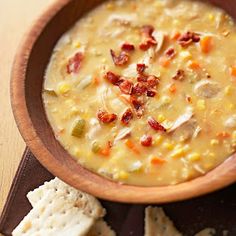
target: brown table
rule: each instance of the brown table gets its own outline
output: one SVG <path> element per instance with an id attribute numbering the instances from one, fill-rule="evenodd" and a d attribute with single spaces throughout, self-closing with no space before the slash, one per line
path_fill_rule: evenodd
<path id="1" fill-rule="evenodd" d="M 0 96 L 0 147 L 0 212 L 1 212 L 9 190 L 10 186 L 24 149 L 25 145 L 16 127 L 13 116 L 11 111 L 9 86 L 11 65 L 12 65 L 15 52 L 24 33 L 31 24 L 43 10 L 55 0 L 4 0 L 0 0 L 0 52 L 1 57 L 0 62 L 0 89 L 1 87 Z"/>

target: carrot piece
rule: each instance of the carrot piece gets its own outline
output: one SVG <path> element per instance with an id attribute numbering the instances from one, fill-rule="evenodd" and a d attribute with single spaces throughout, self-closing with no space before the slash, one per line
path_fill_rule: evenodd
<path id="1" fill-rule="evenodd" d="M 111 147 L 112 146 L 110 142 L 108 142 L 106 146 L 102 149 L 99 151 L 99 154 L 104 156 L 107 157 L 110 155 Z"/>
<path id="2" fill-rule="evenodd" d="M 176 31 L 175 31 L 171 38 L 173 40 L 178 40 L 180 38 L 181 34 L 180 32 Z"/>
<path id="3" fill-rule="evenodd" d="M 161 66 L 166 68 L 169 67 L 171 60 L 169 58 L 165 57 L 161 57 L 160 60 L 160 64 Z"/>
<path id="4" fill-rule="evenodd" d="M 212 50 L 213 46 L 213 40 L 212 36 L 203 36 L 205 37 L 201 38 L 200 43 L 201 50 L 202 52 L 207 54 L 208 53 Z"/>
<path id="5" fill-rule="evenodd" d="M 171 84 L 169 88 L 169 90 L 171 93 L 175 93 L 177 90 L 177 88 L 175 84 Z"/>
<path id="6" fill-rule="evenodd" d="M 232 66 L 230 68 L 230 73 L 231 75 L 236 77 L 236 65 Z"/>
<path id="7" fill-rule="evenodd" d="M 133 142 L 129 139 L 128 139 L 126 140 L 125 141 L 125 145 L 130 149 L 137 154 L 140 154 L 140 152 Z"/>
<path id="8" fill-rule="evenodd" d="M 230 133 L 225 132 L 221 132 L 217 134 L 217 138 L 222 139 L 226 139 L 231 137 Z"/>
<path id="9" fill-rule="evenodd" d="M 100 83 L 100 79 L 98 77 L 94 77 L 94 83 L 95 85 L 99 85 Z"/>
<path id="10" fill-rule="evenodd" d="M 201 68 L 200 64 L 196 61 L 190 61 L 188 66 L 190 66 L 188 67 L 194 70 L 197 70 Z"/>
<path id="11" fill-rule="evenodd" d="M 102 149 L 101 149 L 99 153 L 104 156 L 108 157 L 110 154 L 110 148 L 108 146 L 106 147 Z"/>
<path id="12" fill-rule="evenodd" d="M 158 157 L 153 157 L 151 160 L 151 164 L 156 165 L 163 164 L 167 161 Z"/>

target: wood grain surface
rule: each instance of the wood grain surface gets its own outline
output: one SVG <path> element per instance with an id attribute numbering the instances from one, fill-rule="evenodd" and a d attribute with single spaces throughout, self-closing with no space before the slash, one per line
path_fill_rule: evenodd
<path id="1" fill-rule="evenodd" d="M 0 50 L 1 54 L 0 63 L 0 83 L 1 87 L 0 98 L 0 168 L 0 213 L 1 213 L 5 201 L 13 178 L 23 152 L 25 145 L 17 129 L 12 113 L 10 103 L 9 85 L 10 79 L 10 73 L 13 60 L 17 47 L 24 33 L 27 29 L 42 11 L 55 0 L 8 0 L 10 1 L 0 0 Z"/>

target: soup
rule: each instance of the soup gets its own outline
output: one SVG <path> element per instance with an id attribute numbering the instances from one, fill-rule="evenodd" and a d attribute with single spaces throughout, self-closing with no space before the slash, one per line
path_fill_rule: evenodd
<path id="1" fill-rule="evenodd" d="M 61 144 L 80 164 L 94 172 L 121 183 L 146 186 L 173 185 L 203 175 L 227 159 L 236 150 L 236 102 L 235 98 L 236 86 L 236 29 L 234 21 L 224 11 L 206 3 L 183 0 L 141 0 L 125 1 L 119 0 L 104 3 L 79 20 L 59 41 L 54 50 L 46 72 L 43 92 L 42 94 L 47 116 L 57 139 Z"/>

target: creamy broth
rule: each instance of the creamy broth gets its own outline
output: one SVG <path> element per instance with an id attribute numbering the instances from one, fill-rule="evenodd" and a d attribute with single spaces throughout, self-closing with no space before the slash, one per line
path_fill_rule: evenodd
<path id="1" fill-rule="evenodd" d="M 120 1 L 105 2 L 78 21 L 75 26 L 62 37 L 55 48 L 45 75 L 43 99 L 48 119 L 59 142 L 83 166 L 101 175 L 123 183 L 148 186 L 167 185 L 176 184 L 203 175 L 221 163 L 236 150 L 236 102 L 235 98 L 236 86 L 236 29 L 234 21 L 222 10 L 202 2 L 182 0 L 148 0 Z"/>

